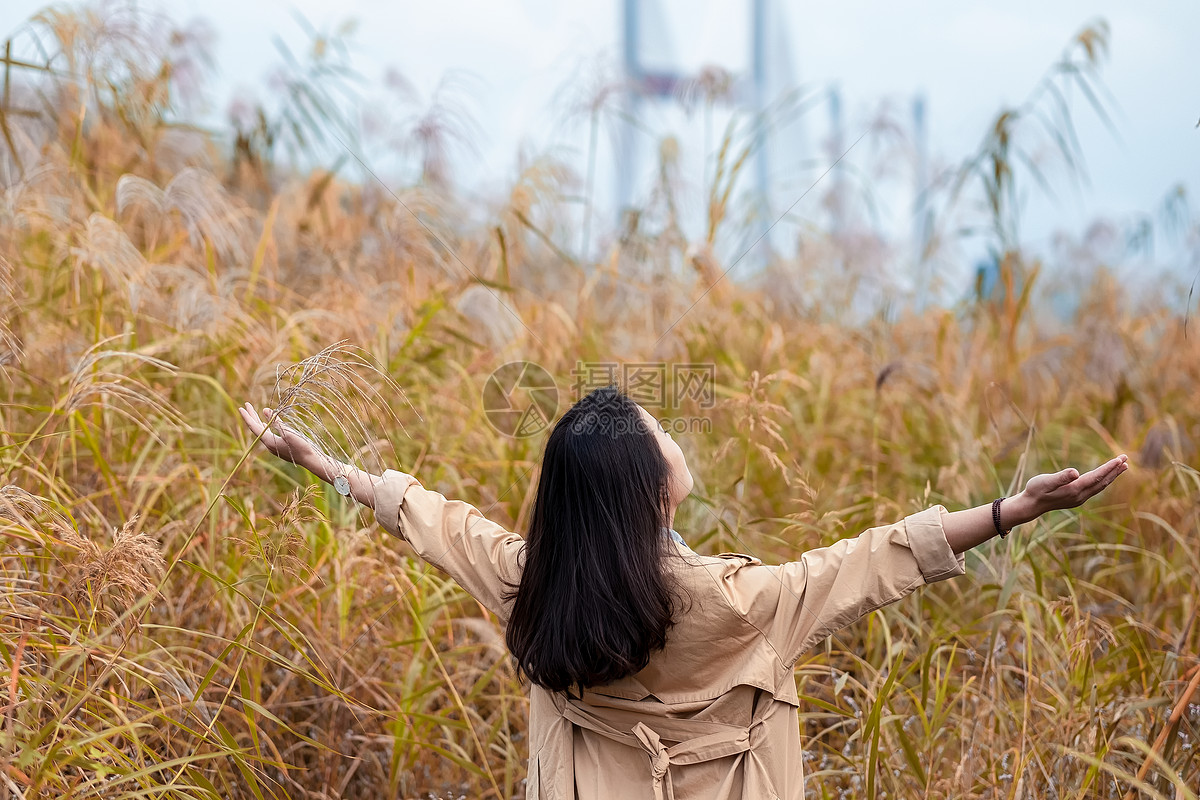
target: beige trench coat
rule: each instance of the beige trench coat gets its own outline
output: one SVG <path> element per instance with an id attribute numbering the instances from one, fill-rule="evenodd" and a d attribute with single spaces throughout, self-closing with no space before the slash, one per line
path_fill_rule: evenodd
<path id="1" fill-rule="evenodd" d="M 770 567 L 748 554 L 701 556 L 676 542 L 675 575 L 692 603 L 669 632 L 667 644 L 641 672 L 611 684 L 570 694 L 531 687 L 527 800 L 735 800 L 800 799 L 804 795 L 794 665 L 807 648 L 868 613 L 905 596 L 923 585 L 965 573 L 964 558 L 953 553 L 943 532 L 940 505 L 803 555 L 796 561 Z M 509 606 L 501 599 L 505 581 L 518 582 L 523 539 L 482 516 L 475 507 L 423 488 L 412 475 L 389 469 L 376 490 L 376 518 L 384 529 L 408 541 L 424 560 L 444 570 L 504 624 Z"/>

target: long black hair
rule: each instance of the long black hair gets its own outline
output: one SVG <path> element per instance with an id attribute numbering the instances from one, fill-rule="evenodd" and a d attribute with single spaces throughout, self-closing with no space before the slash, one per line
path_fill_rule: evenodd
<path id="1" fill-rule="evenodd" d="M 677 605 L 665 563 L 670 541 L 663 528 L 669 523 L 669 467 L 653 432 L 632 399 L 612 386 L 593 390 L 565 413 L 548 436 L 525 546 L 525 560 L 519 585 L 506 596 L 514 599 L 505 638 L 521 672 L 537 685 L 561 692 L 576 684 L 582 687 L 605 684 L 643 669 L 654 651 L 664 647 Z"/>

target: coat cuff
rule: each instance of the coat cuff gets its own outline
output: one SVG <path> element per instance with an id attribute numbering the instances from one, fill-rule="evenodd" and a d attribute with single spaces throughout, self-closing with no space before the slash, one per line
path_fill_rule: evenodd
<path id="1" fill-rule="evenodd" d="M 941 515 L 947 510 L 941 505 L 935 505 L 905 518 L 905 526 L 908 536 L 909 544 L 925 582 L 930 583 L 965 574 L 965 555 L 961 554 L 955 555 L 946 538 Z"/>
<path id="2" fill-rule="evenodd" d="M 399 529 L 399 509 L 407 489 L 418 481 L 414 476 L 392 469 L 387 469 L 382 476 L 382 481 L 375 484 L 375 516 L 377 521 L 387 532 L 396 537 L 404 538 Z"/>

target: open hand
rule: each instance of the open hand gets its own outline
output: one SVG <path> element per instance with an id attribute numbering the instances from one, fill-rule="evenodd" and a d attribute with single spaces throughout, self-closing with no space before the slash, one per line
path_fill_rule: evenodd
<path id="1" fill-rule="evenodd" d="M 1056 473 L 1041 474 L 1030 478 L 1023 493 L 1036 517 L 1053 510 L 1076 508 L 1100 492 L 1128 469 L 1128 457 L 1123 454 L 1082 475 L 1075 468 L 1069 468 Z"/>
<path id="2" fill-rule="evenodd" d="M 323 460 L 328 458 L 312 441 L 295 430 L 282 424 L 271 409 L 263 408 L 263 414 L 266 418 L 265 423 L 250 402 L 246 402 L 238 411 L 249 430 L 256 437 L 261 437 L 260 441 L 270 453 L 280 458 L 311 470 Z"/>

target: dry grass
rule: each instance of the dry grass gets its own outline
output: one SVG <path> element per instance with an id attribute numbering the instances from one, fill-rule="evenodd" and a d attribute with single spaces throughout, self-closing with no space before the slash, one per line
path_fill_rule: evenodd
<path id="1" fill-rule="evenodd" d="M 1200 656 L 1197 439 L 1200 435 L 1200 344 L 1164 296 L 1137 300 L 1098 272 L 1069 320 L 1048 311 L 1049 284 L 1013 250 L 1003 269 L 1025 286 L 948 309 L 859 320 L 854 293 L 813 295 L 810 287 L 840 288 L 824 267 L 835 262 L 864 281 L 890 263 L 879 242 L 813 232 L 798 259 L 771 264 L 771 291 L 725 280 L 661 340 L 657 338 L 726 267 L 712 246 L 730 235 L 737 145 L 716 173 L 704 241 L 681 241 L 670 203 L 651 208 L 591 266 L 564 258 L 574 243 L 561 166 L 535 162 L 518 179 L 506 203 L 474 228 L 446 190 L 416 184 L 393 196 L 329 173 L 280 177 L 247 137 L 232 168 L 208 139 L 169 123 L 170 90 L 153 63 L 127 64 L 112 40 L 142 42 L 145 58 L 168 58 L 151 31 L 55 16 L 36 29 L 61 75 L 5 64 L 15 90 L 4 102 L 0 220 L 0 485 L 0 705 L 0 797 L 522 797 L 527 709 L 494 621 L 456 586 L 418 561 L 326 486 L 251 447 L 233 410 L 244 398 L 283 409 L 331 447 L 371 467 L 398 466 L 519 531 L 525 520 L 539 441 L 505 439 L 485 424 L 479 398 L 484 377 L 503 362 L 521 357 L 544 365 L 566 390 L 576 361 L 667 360 L 716 363 L 719 399 L 710 433 L 683 437 L 698 487 L 675 525 L 700 551 L 749 550 L 779 560 L 939 501 L 960 508 L 1010 491 L 1032 472 L 1097 463 L 1120 451 L 1140 454 L 1130 475 L 1083 512 L 1055 514 L 969 556 L 970 576 L 924 591 L 836 636 L 797 668 L 812 797 L 1039 798 L 1197 797 L 1199 715 L 1183 694 Z"/>

